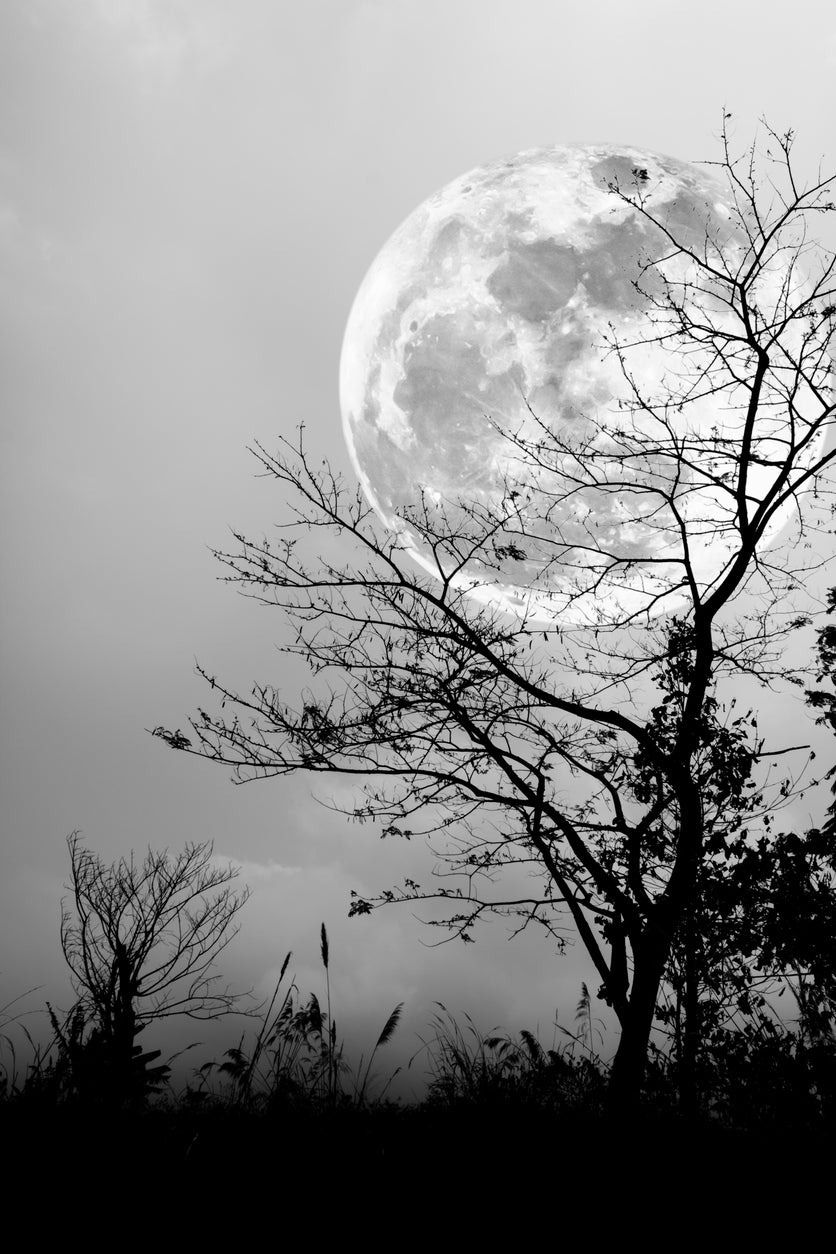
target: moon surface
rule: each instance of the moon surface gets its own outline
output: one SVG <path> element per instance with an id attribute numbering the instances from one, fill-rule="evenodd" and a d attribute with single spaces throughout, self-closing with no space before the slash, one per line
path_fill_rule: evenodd
<path id="1" fill-rule="evenodd" d="M 705 287 L 689 249 L 734 271 L 747 251 L 746 231 L 722 184 L 702 168 L 636 148 L 596 146 L 535 149 L 479 168 L 453 181 L 418 207 L 382 248 L 357 293 L 346 328 L 340 368 L 340 398 L 345 438 L 364 492 L 377 514 L 424 569 L 497 608 L 533 621 L 593 625 L 672 611 L 685 604 L 682 522 L 687 524 L 689 561 L 700 587 L 719 577 L 735 546 L 734 513 L 721 485 L 724 468 L 733 469 L 742 421 L 741 405 L 701 391 L 698 380 L 710 351 L 665 338 L 664 292 L 677 292 L 684 307 L 721 328 L 735 315 Z M 645 206 L 657 224 L 617 194 L 619 189 Z"/>

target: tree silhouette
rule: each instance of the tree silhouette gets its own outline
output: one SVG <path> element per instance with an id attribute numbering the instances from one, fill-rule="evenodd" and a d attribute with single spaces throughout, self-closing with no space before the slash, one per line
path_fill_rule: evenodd
<path id="1" fill-rule="evenodd" d="M 765 745 L 752 717 L 737 717 L 730 698 L 737 677 L 750 676 L 773 688 L 805 680 L 786 663 L 786 644 L 818 607 L 809 587 L 827 488 L 823 473 L 836 454 L 824 438 L 833 424 L 832 351 L 836 322 L 833 256 L 811 242 L 810 222 L 833 209 L 827 178 L 800 185 L 791 160 L 792 138 L 763 126 L 764 143 L 734 157 L 724 116 L 720 170 L 730 207 L 723 227 L 696 211 L 654 212 L 653 182 L 642 167 L 627 185 L 609 181 L 613 204 L 639 216 L 656 244 L 632 276 L 640 315 L 629 339 L 612 331 L 605 347 L 620 366 L 624 389 L 618 408 L 560 427 L 530 413 L 518 427 L 500 428 L 510 450 L 501 499 L 421 500 L 402 509 L 400 529 L 383 535 L 361 493 L 307 456 L 302 438 L 273 455 L 256 445 L 260 466 L 291 499 L 293 512 L 277 540 L 236 538 L 240 550 L 216 554 L 248 596 L 282 608 L 297 633 L 286 650 L 304 659 L 317 683 L 294 708 L 268 683 L 241 694 L 200 669 L 234 717 L 198 712 L 191 733 L 154 729 L 172 747 L 231 765 L 240 780 L 298 772 L 343 774 L 364 789 L 350 814 L 381 823 L 383 836 L 428 837 L 444 880 L 434 889 L 412 881 L 351 905 L 355 915 L 391 902 L 440 898 L 451 911 L 441 922 L 464 940 L 487 911 L 515 918 L 517 929 L 540 923 L 562 948 L 568 920 L 587 949 L 622 1031 L 610 1078 L 613 1107 L 628 1110 L 638 1100 L 660 984 L 673 944 L 694 905 L 713 834 L 735 806 L 751 819 L 760 812 L 764 764 L 793 745 Z M 516 617 L 473 593 L 474 569 L 487 583 L 527 556 L 534 598 Z M 355 554 L 343 561 L 319 556 L 315 541 L 336 533 Z M 435 577 L 416 574 L 407 554 L 419 548 Z M 643 359 L 667 363 L 653 382 L 637 366 Z"/>
<path id="2" fill-rule="evenodd" d="M 235 920 L 250 891 L 233 892 L 229 886 L 239 873 L 233 866 L 214 865 L 212 844 L 189 843 L 177 856 L 149 849 L 140 863 L 131 855 L 111 865 L 83 846 L 78 831 L 68 837 L 71 866 L 71 905 L 62 904 L 60 939 L 78 1000 L 63 1032 L 53 1014 L 53 1025 L 83 1089 L 95 1088 L 119 1100 L 145 1092 L 161 1079 L 164 1068 L 148 1069 L 147 1064 L 160 1056 L 158 1051 L 143 1054 L 135 1039 L 148 1024 L 169 1017 L 215 1018 L 232 1010 L 240 996 L 218 987 L 220 977 L 214 971 L 215 961 L 236 933 Z M 93 1033 L 83 1041 L 83 1023 L 93 1022 Z"/>

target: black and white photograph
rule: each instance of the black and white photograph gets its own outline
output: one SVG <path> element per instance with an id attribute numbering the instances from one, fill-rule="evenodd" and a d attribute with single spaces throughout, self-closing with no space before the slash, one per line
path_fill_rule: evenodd
<path id="1" fill-rule="evenodd" d="M 781 1194 L 800 1234 L 815 1231 L 799 1213 L 836 1167 L 836 9 L 822 0 L 678 3 L 622 0 L 0 0 L 0 823 L 0 1139 L 7 1196 L 66 1194 L 91 1210 L 78 1238 L 102 1250 L 154 1231 L 164 1208 L 197 1209 L 201 1228 L 281 1206 L 283 1238 L 459 1243 L 474 1224 L 519 1241 L 523 1194 L 538 1236 L 655 1241 L 666 1197 L 686 1224 L 743 1218 Z M 93 1219 L 97 1196 L 123 1206 L 119 1239 Z"/>

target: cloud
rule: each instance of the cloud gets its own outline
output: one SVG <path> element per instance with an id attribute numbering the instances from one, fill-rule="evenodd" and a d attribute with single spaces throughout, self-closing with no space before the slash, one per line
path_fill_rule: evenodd
<path id="1" fill-rule="evenodd" d="M 262 863 L 255 861 L 243 861 L 233 858 L 225 858 L 219 853 L 217 859 L 224 862 L 230 862 L 238 870 L 241 881 L 250 885 L 259 884 L 278 879 L 288 879 L 303 872 L 304 868 L 297 866 L 288 866 L 272 860 L 266 863 Z"/>
<path id="2" fill-rule="evenodd" d="M 167 91 L 186 69 L 202 72 L 215 67 L 224 60 L 226 42 L 222 25 L 222 14 L 213 3 L 203 3 L 197 7 L 174 0 L 87 0 L 93 20 L 123 52 L 132 64 L 143 89 L 154 95 Z"/>

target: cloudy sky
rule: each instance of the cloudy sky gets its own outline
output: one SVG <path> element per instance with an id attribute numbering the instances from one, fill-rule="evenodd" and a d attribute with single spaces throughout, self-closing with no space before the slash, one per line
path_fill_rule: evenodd
<path id="1" fill-rule="evenodd" d="M 304 420 L 311 446 L 350 474 L 338 421 L 337 374 L 342 333 L 354 294 L 372 258 L 398 223 L 428 194 L 475 165 L 530 147 L 564 142 L 627 142 L 691 160 L 715 157 L 721 106 L 729 108 L 744 139 L 762 113 L 779 129 L 796 128 L 799 169 L 836 164 L 833 136 L 836 17 L 826 1 L 707 0 L 698 11 L 659 0 L 601 0 L 595 5 L 544 0 L 0 0 L 0 371 L 2 442 L 2 877 L 0 881 L 0 1005 L 34 984 L 61 1005 L 70 1002 L 58 945 L 59 902 L 68 867 L 65 837 L 75 828 L 108 860 L 132 850 L 212 839 L 219 854 L 237 861 L 254 892 L 225 969 L 265 993 L 289 948 L 302 989 L 323 990 L 317 959 L 319 923 L 330 929 L 336 1013 L 362 1043 L 402 999 L 407 1057 L 439 1000 L 490 1027 L 538 1027 L 550 1044 L 555 1008 L 568 1025 L 588 968 L 580 952 L 558 961 L 543 937 L 525 936 L 509 944 L 501 922 L 484 930 L 478 945 L 437 947 L 407 910 L 348 921 L 349 890 L 371 891 L 431 866 L 426 851 L 389 846 L 315 802 L 303 777 L 232 786 L 223 769 L 171 752 L 145 729 L 181 725 L 207 696 L 194 660 L 241 688 L 278 675 L 282 623 L 220 582 L 209 548 L 226 545 L 230 527 L 258 534 L 282 513 L 275 487 L 258 478 L 245 446 L 256 439 L 270 447 Z"/>

